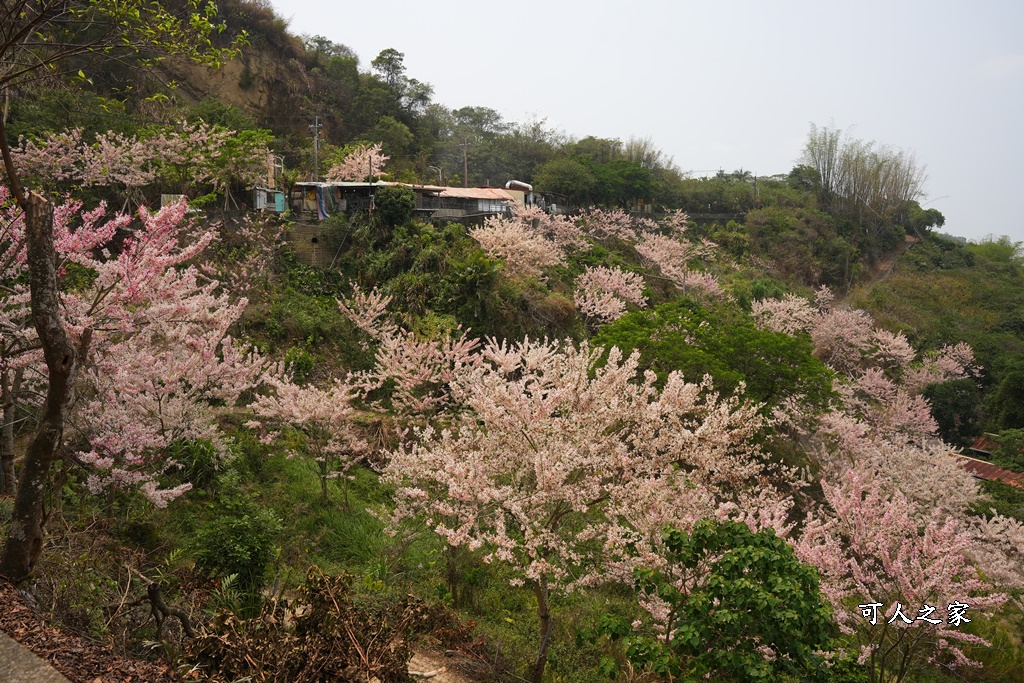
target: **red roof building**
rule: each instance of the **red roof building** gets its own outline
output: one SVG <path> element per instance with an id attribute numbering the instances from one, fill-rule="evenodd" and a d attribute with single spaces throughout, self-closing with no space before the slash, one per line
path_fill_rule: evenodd
<path id="1" fill-rule="evenodd" d="M 988 462 L 960 454 L 951 453 L 957 460 L 960 466 L 976 478 L 989 481 L 998 481 L 1013 486 L 1024 489 L 1024 474 L 1005 469 Z"/>
<path id="2" fill-rule="evenodd" d="M 971 451 L 977 454 L 986 456 L 991 455 L 993 451 L 997 448 L 999 444 L 994 434 L 983 434 L 969 447 Z"/>

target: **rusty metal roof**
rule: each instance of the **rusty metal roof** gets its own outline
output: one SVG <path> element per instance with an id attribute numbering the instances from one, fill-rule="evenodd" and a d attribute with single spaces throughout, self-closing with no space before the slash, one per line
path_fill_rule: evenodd
<path id="1" fill-rule="evenodd" d="M 989 481 L 999 481 L 1020 488 L 1024 488 L 1024 474 L 1001 468 L 991 463 L 967 456 L 950 453 L 956 458 L 958 463 L 963 469 L 977 478 Z"/>
<path id="2" fill-rule="evenodd" d="M 999 444 L 997 440 L 993 438 L 993 435 L 985 434 L 977 439 L 970 447 L 971 450 L 987 453 L 992 453 L 997 448 Z"/>

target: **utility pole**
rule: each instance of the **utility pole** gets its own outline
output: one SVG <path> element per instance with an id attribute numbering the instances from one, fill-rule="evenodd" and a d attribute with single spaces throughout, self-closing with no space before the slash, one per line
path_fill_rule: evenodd
<path id="1" fill-rule="evenodd" d="M 464 137 L 463 142 L 464 171 L 463 179 L 464 181 L 464 187 L 468 187 L 468 157 L 467 153 L 468 145 L 468 137 Z"/>
<path id="2" fill-rule="evenodd" d="M 313 137 L 314 141 L 313 146 L 313 167 L 311 180 L 315 182 L 319 180 L 318 152 L 319 146 L 319 133 L 322 126 L 319 121 L 319 116 L 316 115 L 314 123 L 309 126 L 313 133 Z"/>

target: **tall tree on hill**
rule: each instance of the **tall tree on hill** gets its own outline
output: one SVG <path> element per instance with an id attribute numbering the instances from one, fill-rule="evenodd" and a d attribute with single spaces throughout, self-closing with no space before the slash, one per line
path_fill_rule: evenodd
<path id="1" fill-rule="evenodd" d="M 910 211 L 922 195 L 926 175 L 924 166 L 918 163 L 913 153 L 868 141 L 853 139 L 836 129 L 818 127 L 812 124 L 801 162 L 814 170 L 818 177 L 818 190 L 820 205 L 829 213 L 851 219 L 865 235 L 864 247 L 873 250 L 880 241 L 883 245 L 903 236 L 893 232 L 894 226 L 907 226 Z"/>
<path id="2" fill-rule="evenodd" d="M 158 3 L 136 0 L 5 0 L 0 25 L 0 91 L 5 105 L 0 120 L 0 148 L 8 187 L 25 215 L 25 235 L 32 317 L 48 369 L 48 387 L 39 426 L 28 448 L 12 518 L 11 529 L 0 560 L 0 574 L 17 581 L 30 575 L 43 546 L 43 502 L 50 466 L 60 445 L 81 362 L 88 349 L 93 331 L 85 327 L 74 340 L 65 327 L 59 302 L 53 229 L 53 206 L 43 194 L 24 189 L 11 155 L 7 131 L 6 113 L 13 88 L 60 78 L 77 72 L 83 75 L 92 63 L 137 56 L 145 52 L 152 61 L 162 54 L 174 54 L 215 66 L 233 51 L 213 48 L 209 37 L 223 26 L 215 24 L 217 9 L 213 3 L 201 5 L 199 0 L 186 0 L 183 13 L 174 13 Z"/>

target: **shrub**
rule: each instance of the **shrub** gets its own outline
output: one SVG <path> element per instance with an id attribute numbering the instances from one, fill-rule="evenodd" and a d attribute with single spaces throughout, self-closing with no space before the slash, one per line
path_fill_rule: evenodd
<path id="1" fill-rule="evenodd" d="M 388 226 L 391 227 L 409 222 L 412 218 L 415 207 L 415 194 L 412 188 L 400 186 L 393 186 L 380 189 L 375 196 L 374 201 L 378 219 Z"/>
<path id="2" fill-rule="evenodd" d="M 668 630 L 667 637 L 632 635 L 633 626 L 625 620 L 605 616 L 596 632 L 583 635 L 593 638 L 598 634 L 628 638 L 627 656 L 635 664 L 672 679 L 699 680 L 713 676 L 715 680 L 744 681 L 777 680 L 781 674 L 797 675 L 797 680 L 808 680 L 828 670 L 820 651 L 826 649 L 836 634 L 829 608 L 819 590 L 817 571 L 797 560 L 792 548 L 769 529 L 754 533 L 743 523 L 706 520 L 697 523 L 691 533 L 670 529 L 663 534 L 666 565 L 662 570 L 637 569 L 636 585 L 657 617 L 655 625 Z M 605 670 L 614 671 L 614 664 L 609 662 Z"/>
<path id="3" fill-rule="evenodd" d="M 221 478 L 222 496 L 214 506 L 216 516 L 198 527 L 189 548 L 196 559 L 197 569 L 215 577 L 237 576 L 238 585 L 253 605 L 258 602 L 259 593 L 263 587 L 267 570 L 277 552 L 277 537 L 282 529 L 282 522 L 273 512 L 257 503 L 255 496 L 242 493 L 238 487 L 237 474 L 232 472 Z"/>

